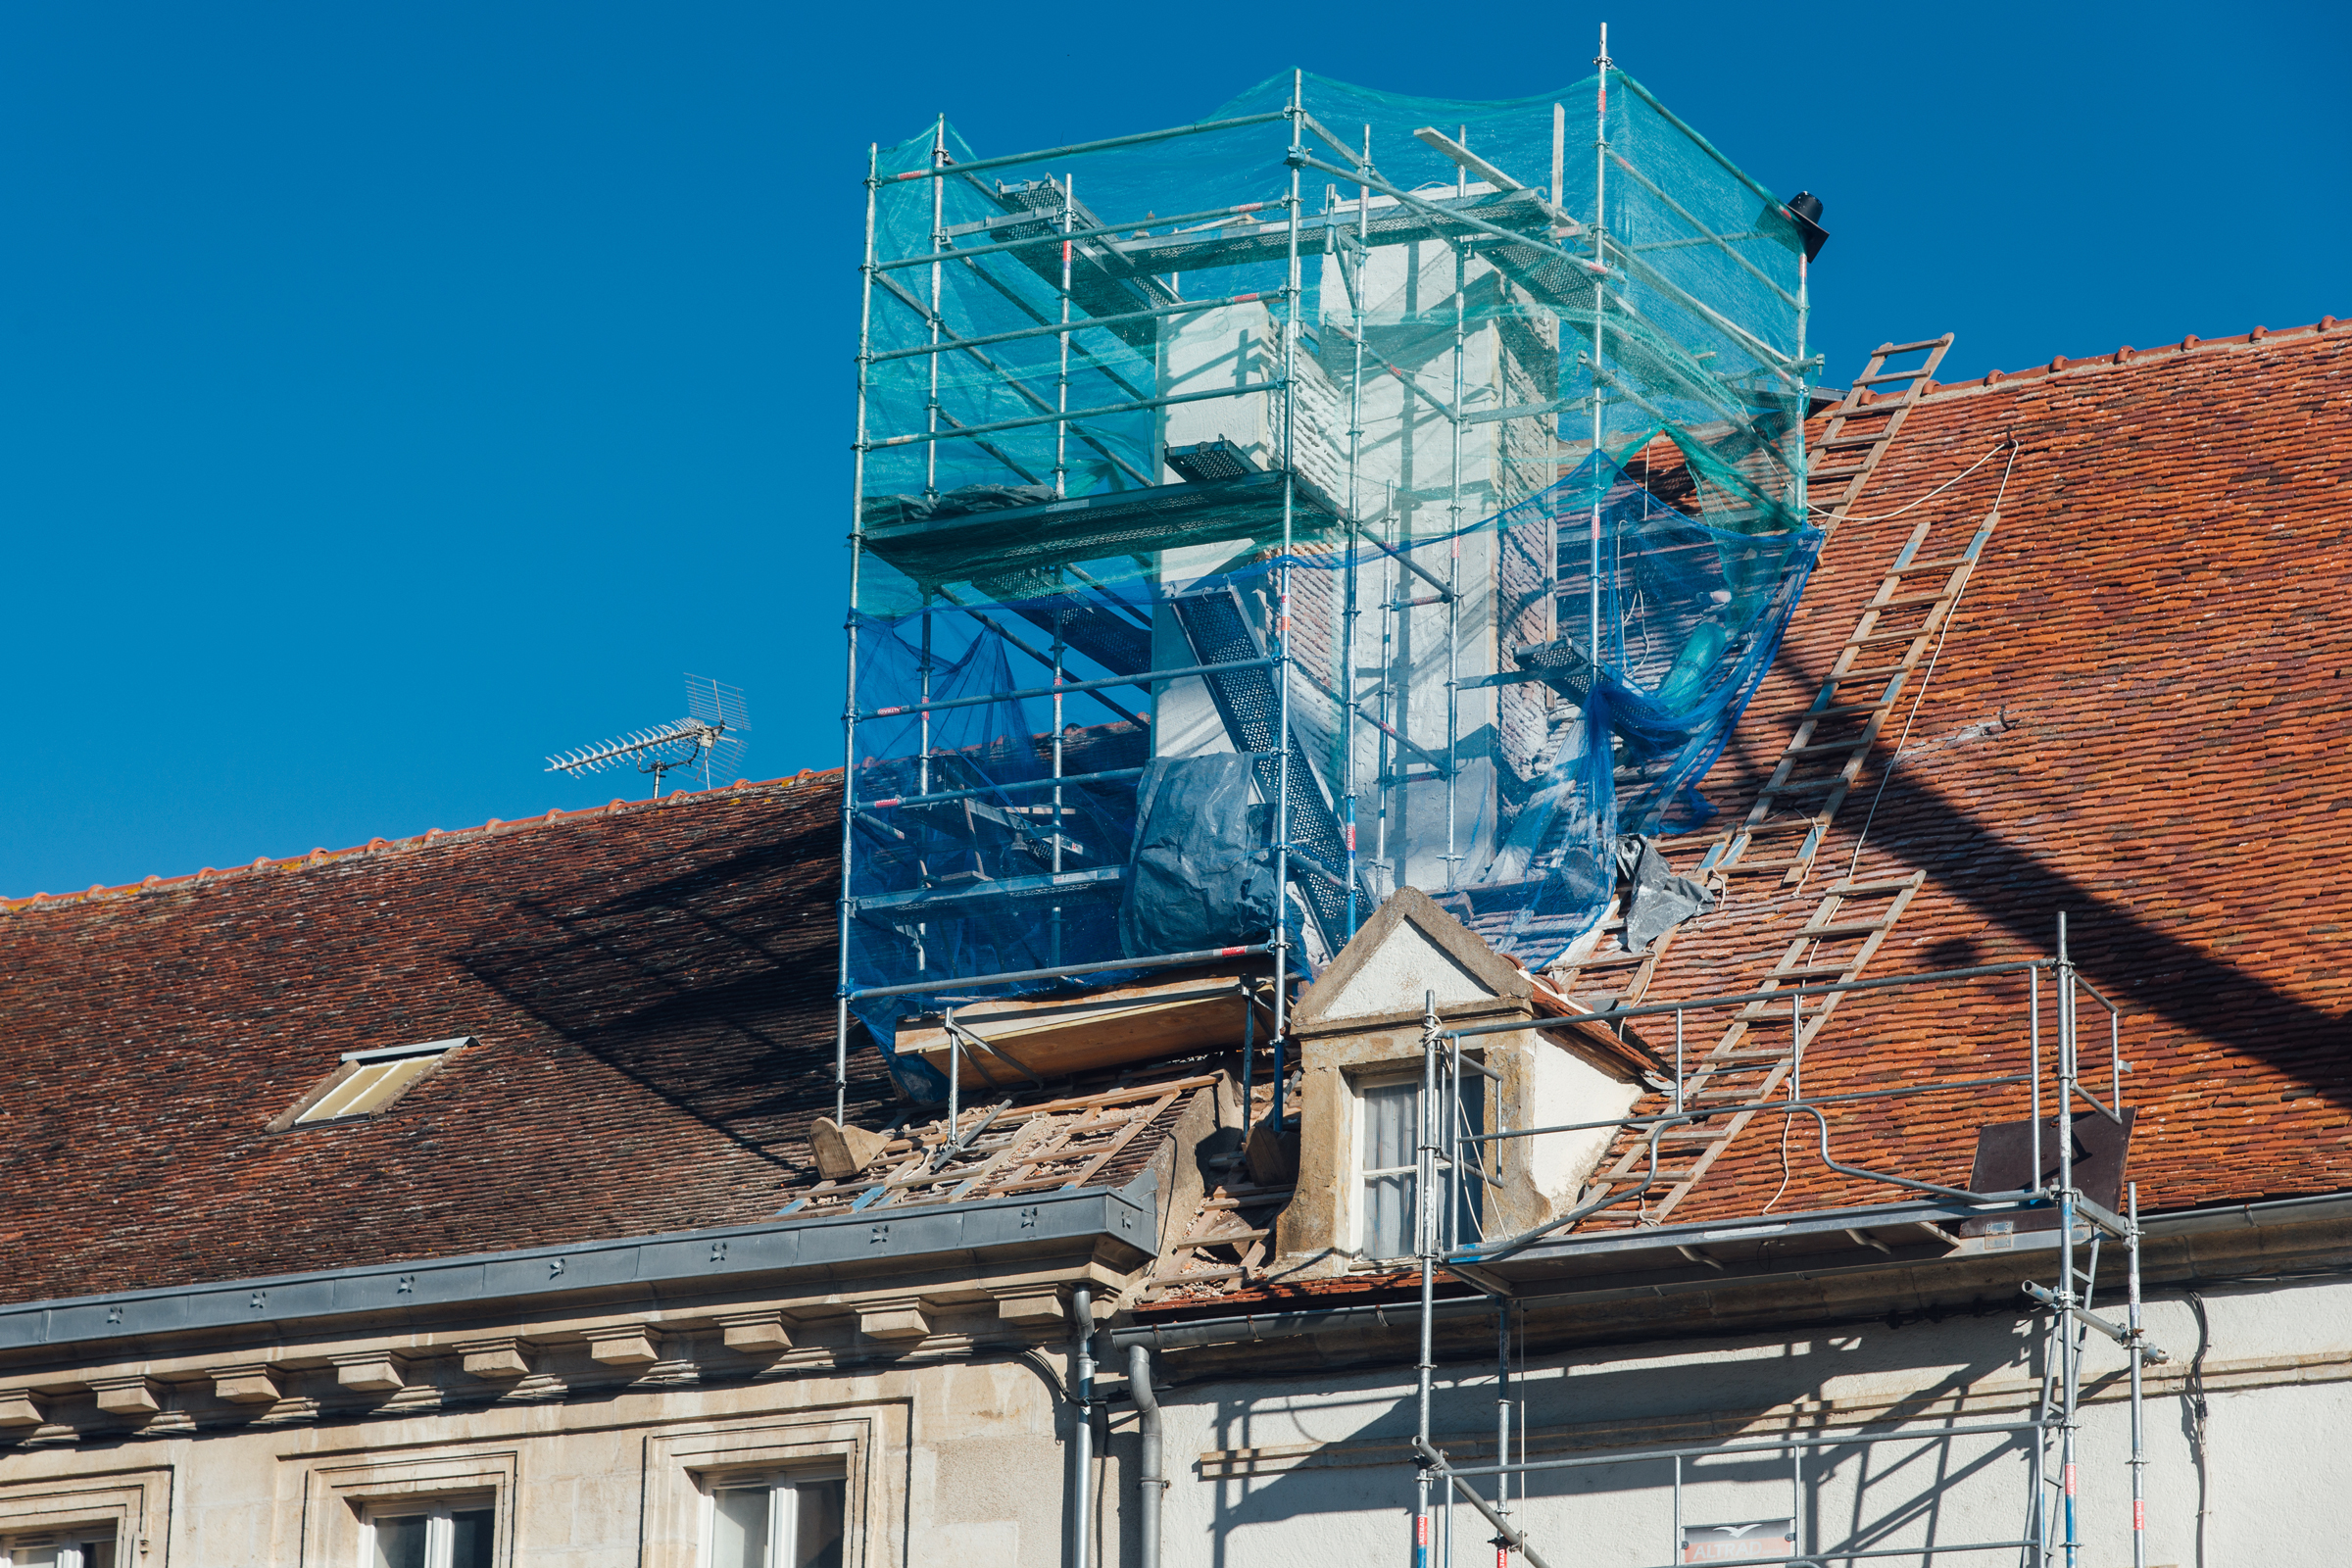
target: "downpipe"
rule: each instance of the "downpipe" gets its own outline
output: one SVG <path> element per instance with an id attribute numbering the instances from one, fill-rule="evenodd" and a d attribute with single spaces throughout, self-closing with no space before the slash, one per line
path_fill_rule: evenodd
<path id="1" fill-rule="evenodd" d="M 1094 1330 L 1091 1288 L 1078 1285 L 1071 1294 L 1072 1332 L 1070 1396 L 1077 1409 L 1073 1439 L 1073 1467 L 1068 1513 L 1072 1541 L 1069 1561 L 1072 1568 L 1090 1568 L 1092 1467 L 1092 1416 L 1094 1364 L 1092 1346 Z"/>
<path id="2" fill-rule="evenodd" d="M 1139 1568 L 1158 1568 L 1160 1560 L 1162 1504 L 1169 1483 L 1162 1471 L 1161 1412 L 1152 1383 L 1152 1351 L 1146 1347 L 1138 1345 L 1129 1347 L 1129 1390 L 1138 1411 L 1141 1453 L 1139 1484 Z"/>

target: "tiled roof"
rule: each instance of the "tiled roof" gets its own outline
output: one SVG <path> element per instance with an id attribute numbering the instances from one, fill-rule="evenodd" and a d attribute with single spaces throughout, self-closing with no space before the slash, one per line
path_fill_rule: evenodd
<path id="1" fill-rule="evenodd" d="M 1652 988 L 1652 1001 L 1737 988 L 1851 863 L 1862 880 L 1924 870 L 1926 882 L 1870 970 L 1888 975 L 2048 955 L 2061 909 L 2085 975 L 2125 1008 L 2126 1098 L 2140 1108 L 2128 1168 L 2147 1210 L 2352 1188 L 2352 936 L 2342 882 L 2352 822 L 2345 768 L 2352 714 L 2352 329 L 2328 319 L 2316 327 L 2070 364 L 1940 389 L 1915 411 L 1850 520 L 1835 530 L 1775 668 L 1705 787 L 1726 824 L 1742 818 L 1788 737 L 1787 711 L 1804 709 L 1898 549 L 1931 507 L 1973 523 L 1992 505 L 2001 465 L 1991 464 L 1914 513 L 1886 516 L 1974 462 L 2006 432 L 2021 444 L 1997 526 L 1958 607 L 1890 780 L 1891 723 L 1822 848 L 1813 880 L 1789 898 L 1752 881 L 1677 943 Z M 2022 1065 L 2023 1011 L 1967 1005 L 1949 992 L 1849 998 L 1806 1054 L 1806 1094 L 1859 1091 L 1929 1073 L 1975 1076 Z M 1979 1125 L 2027 1114 L 2020 1093 L 1926 1097 L 1838 1118 L 1840 1160 L 1966 1187 Z M 1778 1129 L 1758 1120 L 1693 1191 L 1677 1219 L 1758 1211 L 1784 1184 Z M 1806 1153 L 1807 1120 L 1797 1122 L 1780 1210 L 1894 1197 L 1840 1180 Z M 2105 1062 L 2104 1025 L 2085 1037 L 2085 1062 Z M 1857 863 L 1855 836 L 1878 800 Z"/>
<path id="2" fill-rule="evenodd" d="M 1889 725 L 1800 889 L 1738 878 L 1725 905 L 1684 928 L 1658 970 L 1648 1001 L 1749 989 L 1850 864 L 1858 880 L 1927 874 L 1868 973 L 1883 976 L 2047 956 L 2061 909 L 2085 977 L 2125 1008 L 2126 1099 L 2139 1110 L 2127 1169 L 2146 1212 L 2352 1187 L 2352 326 L 2328 318 L 2315 327 L 2074 361 L 1937 389 L 1915 410 L 1850 519 L 1834 531 L 1776 666 L 1704 787 L 1716 821 L 1669 847 L 1680 869 L 1747 812 L 1788 738 L 1788 712 L 1806 708 L 1897 551 L 1922 518 L 1980 521 L 2000 486 L 1996 461 L 1922 507 L 1888 517 L 2014 434 L 2021 446 L 1995 530 L 1958 607 L 1890 780 L 1886 771 L 1899 725 Z M 1805 1055 L 1807 1097 L 2020 1071 L 2026 1043 L 2018 980 L 1971 992 L 1877 992 L 1845 998 Z M 1898 1200 L 1901 1192 L 1840 1177 L 1821 1164 L 1812 1119 L 1774 1117 L 1757 1117 L 1672 1212 L 1677 1223 Z M 2028 1116 L 2023 1087 L 1884 1102 L 1837 1112 L 1833 1152 L 1841 1162 L 1967 1188 L 1980 1126 Z M 1401 1278 L 1362 1275 L 1255 1285 L 1209 1301 L 1162 1298 L 1144 1315 L 1404 1298 Z M 2084 1060 L 2104 1068 L 2106 1031 L 2086 1003 Z"/>
<path id="3" fill-rule="evenodd" d="M 535 819 L 17 906 L 0 918 L 0 1300 L 21 1300 L 760 1221 L 816 1178 L 805 1140 L 810 1117 L 832 1111 L 838 774 L 786 780 Z M 375 1119 L 266 1131 L 351 1050 L 466 1035 L 478 1039 Z M 853 1056 L 852 1118 L 877 1123 L 891 1095 L 870 1049 Z"/>

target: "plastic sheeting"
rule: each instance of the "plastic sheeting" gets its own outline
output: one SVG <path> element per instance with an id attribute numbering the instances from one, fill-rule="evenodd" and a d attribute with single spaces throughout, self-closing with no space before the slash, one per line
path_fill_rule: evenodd
<path id="1" fill-rule="evenodd" d="M 1288 779 L 1292 967 L 1311 966 L 1396 886 L 1422 887 L 1500 950 L 1540 968 L 1598 919 L 1617 887 L 1620 837 L 1687 832 L 1709 813 L 1696 788 L 1769 663 L 1819 549 L 1804 513 L 1801 422 L 1810 393 L 1801 229 L 1788 212 L 1630 78 L 1615 71 L 1553 94 L 1488 104 L 1413 98 L 1285 73 L 1219 109 L 1206 131 L 985 169 L 946 124 L 878 154 L 864 400 L 847 988 L 941 981 L 928 997 L 853 1000 L 877 1036 L 973 976 L 1193 952 L 1271 923 L 1274 798 Z M 1147 680 L 1147 673 L 1215 662 L 1224 672 Z M 1294 134 L 1309 160 L 1290 210 Z M 1180 473 L 1167 451 L 1218 457 Z"/>

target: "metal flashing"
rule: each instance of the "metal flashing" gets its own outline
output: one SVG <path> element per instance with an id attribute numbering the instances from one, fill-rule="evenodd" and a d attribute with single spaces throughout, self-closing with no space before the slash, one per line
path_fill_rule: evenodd
<path id="1" fill-rule="evenodd" d="M 868 1275 L 878 1262 L 905 1265 L 1107 1237 L 1147 1260 L 1156 1251 L 1155 1174 L 1149 1169 L 1121 1190 L 1089 1189 L 867 1213 L 829 1215 L 512 1251 L 416 1260 L 19 1304 L 0 1309 L 0 1351 L 181 1332 L 284 1325 L 342 1316 L 400 1314 L 475 1302 L 546 1300 L 602 1290 L 632 1289 L 656 1301 L 707 1295 L 724 1279 L 845 1270 Z"/>

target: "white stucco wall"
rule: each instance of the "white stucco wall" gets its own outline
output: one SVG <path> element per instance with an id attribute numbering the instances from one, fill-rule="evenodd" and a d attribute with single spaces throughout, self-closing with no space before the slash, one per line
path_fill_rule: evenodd
<path id="1" fill-rule="evenodd" d="M 1413 1430 L 1410 1375 L 1298 1379 L 1286 1385 L 1214 1384 L 1163 1394 L 1171 1473 L 1167 1564 L 1406 1561 L 1414 1485 L 1403 1443 Z M 2004 1314 L 1888 1327 L 1881 1322 L 1787 1341 L 1762 1338 L 1634 1347 L 1535 1360 L 1518 1389 L 1540 1459 L 1601 1452 L 1544 1438 L 1546 1430 L 1629 1423 L 1608 1446 L 1624 1449 L 1739 1441 L 1738 1427 L 1780 1414 L 1973 1388 L 1986 1408 L 1968 1423 L 2021 1420 L 2013 1396 L 2031 1389 L 2039 1360 L 2027 1326 Z M 2352 1285 L 2333 1281 L 2208 1291 L 2207 1564 L 2341 1561 L 2342 1499 L 2352 1495 Z M 2024 1447 L 1983 1437 L 1839 1446 L 1809 1455 L 1802 1496 L 1810 1548 L 2018 1539 L 2031 1492 Z M 1671 1562 L 1672 1466 L 1659 1461 L 1536 1473 L 1515 1511 L 1553 1564 L 1650 1565 Z M 2195 1564 L 2198 1479 L 2178 1374 L 2199 1343 L 2190 1307 L 2176 1294 L 2148 1303 L 2150 1336 L 2176 1356 L 2173 1379 L 2154 1378 L 2146 1404 L 2149 1563 Z M 2080 1489 L 2082 1568 L 2125 1568 L 2131 1556 L 2128 1405 L 2098 1397 L 2083 1404 Z M 1786 1517 L 1792 1489 L 1786 1455 L 1690 1465 L 1683 1495 L 1690 1524 Z M 1491 1363 L 1442 1368 L 1434 1424 L 1442 1446 L 1493 1442 L 1495 1413 Z M 1464 1508 L 1456 1519 L 1455 1563 L 1492 1562 L 1485 1526 Z M 2084 1373 L 2094 1387 L 2123 1368 L 2122 1351 L 2092 1336 Z M 1972 1563 L 2015 1561 L 2015 1550 L 1947 1560 Z M 1692 1438 L 1691 1423 L 1715 1425 L 1720 1437 Z M 1252 1460 L 1236 1450 L 1283 1450 Z"/>

